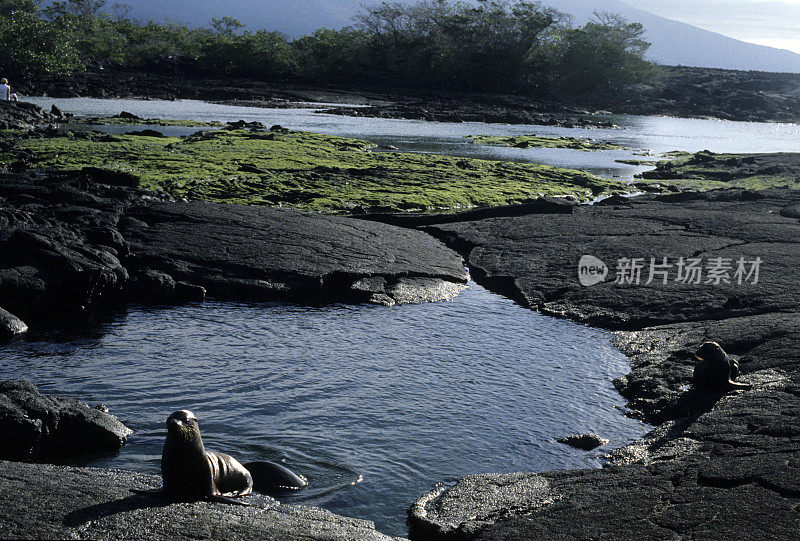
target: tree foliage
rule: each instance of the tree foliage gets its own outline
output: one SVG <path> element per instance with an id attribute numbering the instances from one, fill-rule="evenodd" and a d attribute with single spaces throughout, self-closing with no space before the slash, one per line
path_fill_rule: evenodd
<path id="1" fill-rule="evenodd" d="M 55 27 L 44 20 L 37 3 L 30 0 L 0 0 L 0 67 L 4 76 L 19 77 L 29 77 L 52 73 L 68 73 L 81 67 L 77 53 L 70 43 L 64 41 L 62 33 Z"/>
<path id="2" fill-rule="evenodd" d="M 595 20 L 581 27 L 571 27 L 567 16 L 533 1 L 477 0 L 471 3 L 442 0 L 422 0 L 412 5 L 392 1 L 364 8 L 351 27 L 339 30 L 322 29 L 293 41 L 274 31 L 248 31 L 241 22 L 229 17 L 211 19 L 210 28 L 195 29 L 172 23 L 131 21 L 124 5 L 116 4 L 113 10 L 106 9 L 106 0 L 58 0 L 41 9 L 35 0 L 0 0 L 0 29 L 5 39 L 0 44 L 2 67 L 13 73 L 67 73 L 87 67 L 146 68 L 162 60 L 179 58 L 196 73 L 253 78 L 261 80 L 295 80 L 320 83 L 387 85 L 461 91 L 499 91 L 561 96 L 615 91 L 649 76 L 651 65 L 643 59 L 648 44 L 641 39 L 643 28 L 614 15 L 597 14 Z"/>

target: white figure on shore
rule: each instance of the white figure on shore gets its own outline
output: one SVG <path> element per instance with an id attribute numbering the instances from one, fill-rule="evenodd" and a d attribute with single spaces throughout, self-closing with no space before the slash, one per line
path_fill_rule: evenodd
<path id="1" fill-rule="evenodd" d="M 11 89 L 6 78 L 0 78 L 0 100 L 11 101 L 18 101 L 18 97 L 16 93 L 12 93 Z"/>

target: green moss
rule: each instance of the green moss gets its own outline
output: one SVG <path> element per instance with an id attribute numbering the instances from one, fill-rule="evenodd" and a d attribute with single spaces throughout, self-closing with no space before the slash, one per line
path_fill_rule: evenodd
<path id="1" fill-rule="evenodd" d="M 750 189 L 755 190 L 782 187 L 800 189 L 800 161 L 797 154 L 787 153 L 761 154 L 716 154 L 705 150 L 694 154 L 683 152 L 673 152 L 665 154 L 670 159 L 657 162 L 656 169 L 640 174 L 641 180 L 637 179 L 636 185 L 643 186 L 657 184 L 663 186 L 675 186 L 682 189 L 704 190 L 726 188 Z"/>
<path id="2" fill-rule="evenodd" d="M 512 147 L 517 148 L 560 148 L 584 151 L 615 150 L 625 149 L 627 148 L 607 141 L 599 141 L 591 139 L 567 137 L 560 137 L 556 138 L 533 135 L 528 135 L 512 137 L 494 136 L 467 136 L 473 143 L 483 145 Z"/>
<path id="3" fill-rule="evenodd" d="M 19 139 L 13 148 L 0 153 L 0 161 L 9 164 L 24 158 L 35 170 L 74 169 L 89 166 L 120 170 L 138 175 L 142 187 L 165 190 L 174 196 L 233 203 L 283 205 L 326 213 L 349 212 L 358 207 L 370 210 L 403 211 L 435 211 L 517 203 L 541 195 L 562 196 L 573 195 L 584 201 L 598 194 L 625 191 L 619 183 L 578 171 L 538 165 L 403 153 L 370 152 L 371 144 L 363 141 L 304 132 L 274 133 L 244 130 L 220 130 L 197 133 L 184 138 L 98 135 L 91 137 L 66 136 Z"/>
<path id="4" fill-rule="evenodd" d="M 167 127 L 219 127 L 225 124 L 215 121 L 203 121 L 170 119 L 163 119 L 151 118 L 147 119 L 141 118 L 131 118 L 113 116 L 109 117 L 80 117 L 75 119 L 80 123 L 90 125 L 149 125 Z"/>

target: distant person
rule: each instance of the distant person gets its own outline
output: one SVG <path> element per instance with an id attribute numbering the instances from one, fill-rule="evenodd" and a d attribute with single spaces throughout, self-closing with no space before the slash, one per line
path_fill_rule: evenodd
<path id="1" fill-rule="evenodd" d="M 18 97 L 16 93 L 12 93 L 11 88 L 8 84 L 8 81 L 5 77 L 0 80 L 0 100 L 10 101 L 18 101 Z"/>

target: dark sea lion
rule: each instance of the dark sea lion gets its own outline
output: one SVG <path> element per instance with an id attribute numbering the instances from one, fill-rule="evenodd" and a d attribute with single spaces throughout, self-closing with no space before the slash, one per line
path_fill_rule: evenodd
<path id="1" fill-rule="evenodd" d="M 702 344 L 694 355 L 696 362 L 693 375 L 693 385 L 695 390 L 714 393 L 720 393 L 732 390 L 749 389 L 751 385 L 734 381 L 739 374 L 739 366 L 737 361 L 729 356 L 718 343 L 709 341 Z"/>
<path id="2" fill-rule="evenodd" d="M 206 450 L 203 444 L 196 417 L 189 410 L 181 410 L 172 414 L 167 420 L 167 434 L 162 454 L 161 465 L 163 485 L 159 491 L 133 491 L 138 493 L 153 494 L 179 501 L 193 501 L 205 499 L 248 505 L 231 499 L 252 493 L 253 480 L 249 471 L 234 458 L 226 454 Z"/>

